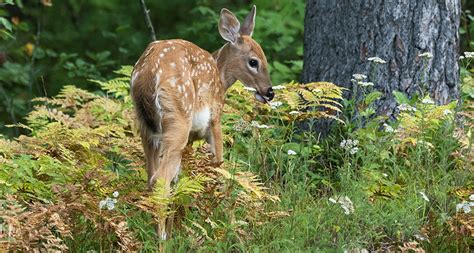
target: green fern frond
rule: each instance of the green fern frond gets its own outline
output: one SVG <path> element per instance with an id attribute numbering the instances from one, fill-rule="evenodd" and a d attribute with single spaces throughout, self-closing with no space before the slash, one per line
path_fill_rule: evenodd
<path id="1" fill-rule="evenodd" d="M 172 192 L 172 198 L 173 202 L 180 202 L 185 198 L 191 197 L 195 194 L 202 192 L 205 188 L 204 187 L 204 183 L 208 180 L 209 180 L 205 175 L 199 174 L 198 175 L 191 177 L 184 177 L 180 178 L 180 179 L 174 188 Z"/>
<path id="2" fill-rule="evenodd" d="M 125 66 L 120 66 L 122 67 L 118 70 L 115 70 L 114 73 L 121 75 L 123 75 L 129 77 L 130 77 L 131 74 L 133 70 L 133 66 L 129 65 L 123 65 Z"/>

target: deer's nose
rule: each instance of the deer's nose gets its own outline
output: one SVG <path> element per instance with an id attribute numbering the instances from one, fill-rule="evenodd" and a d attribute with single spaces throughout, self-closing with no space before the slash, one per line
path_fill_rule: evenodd
<path id="1" fill-rule="evenodd" d="M 272 87 L 269 87 L 267 91 L 267 92 L 266 96 L 270 99 L 268 100 L 272 100 L 273 99 L 275 95 L 273 90 Z"/>

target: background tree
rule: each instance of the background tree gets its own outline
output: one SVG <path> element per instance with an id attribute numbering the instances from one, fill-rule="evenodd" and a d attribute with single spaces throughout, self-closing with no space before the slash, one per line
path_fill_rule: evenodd
<path id="1" fill-rule="evenodd" d="M 375 88 L 383 93 L 377 105 L 379 113 L 390 115 L 396 106 L 392 95 L 392 91 L 401 91 L 413 95 L 427 88 L 437 102 L 444 103 L 458 97 L 459 93 L 459 23 L 461 10 L 460 0 L 446 1 L 424 1 L 410 0 L 401 2 L 376 0 L 372 1 L 359 0 L 341 1 L 307 0 L 305 20 L 303 82 L 318 81 L 331 81 L 346 87 L 352 87 L 351 80 L 353 74 L 360 73 L 369 76 L 369 80 L 375 84 Z M 378 64 L 367 59 L 377 56 L 384 60 L 386 64 Z M 419 56 L 427 52 L 432 53 L 432 58 Z"/>

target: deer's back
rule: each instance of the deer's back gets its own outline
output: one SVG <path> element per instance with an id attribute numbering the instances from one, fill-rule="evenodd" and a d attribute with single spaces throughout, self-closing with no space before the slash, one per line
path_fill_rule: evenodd
<path id="1" fill-rule="evenodd" d="M 221 102 L 215 103 L 215 96 L 223 96 L 224 90 L 221 86 L 216 64 L 210 53 L 187 41 L 181 40 L 167 40 L 165 41 L 157 41 L 150 43 L 135 65 L 132 74 L 131 89 L 138 116 L 147 127 L 154 132 L 161 132 L 162 124 L 169 124 L 177 120 L 189 120 L 193 122 L 192 131 L 202 131 L 209 119 L 211 114 L 216 111 L 220 112 Z"/>

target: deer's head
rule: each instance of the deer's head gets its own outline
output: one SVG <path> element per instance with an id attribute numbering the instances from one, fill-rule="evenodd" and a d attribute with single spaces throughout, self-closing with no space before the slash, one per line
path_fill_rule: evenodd
<path id="1" fill-rule="evenodd" d="M 252 37 L 255 24 L 256 7 L 254 5 L 242 24 L 242 26 L 233 13 L 225 8 L 221 10 L 220 18 L 218 27 L 220 35 L 228 42 L 218 54 L 223 56 L 216 56 L 225 58 L 225 71 L 224 76 L 227 82 L 230 80 L 240 80 L 244 85 L 256 89 L 255 98 L 259 101 L 265 103 L 273 99 L 274 95 L 270 78 L 268 72 L 268 64 L 264 53 L 261 47 Z"/>

